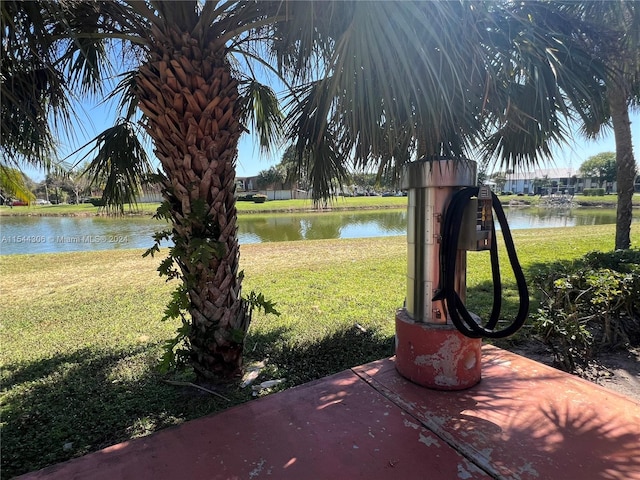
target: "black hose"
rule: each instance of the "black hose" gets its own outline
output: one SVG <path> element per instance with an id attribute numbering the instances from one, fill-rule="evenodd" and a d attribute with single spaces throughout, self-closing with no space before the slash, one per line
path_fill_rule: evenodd
<path id="1" fill-rule="evenodd" d="M 473 338 L 502 338 L 512 335 L 522 327 L 526 320 L 529 308 L 529 297 L 525 278 L 518 260 L 513 241 L 500 201 L 495 194 L 491 193 L 493 209 L 500 224 L 504 241 L 512 269 L 516 280 L 520 302 L 519 310 L 513 322 L 504 328 L 496 330 L 501 310 L 502 289 L 495 230 L 492 224 L 492 241 L 490 249 L 493 285 L 493 304 L 489 320 L 483 325 L 479 324 L 471 315 L 455 290 L 456 257 L 459 238 L 465 209 L 473 196 L 477 198 L 479 187 L 468 187 L 458 191 L 453 195 L 444 217 L 442 225 L 440 257 L 440 285 L 433 300 L 442 300 L 445 304 L 448 316 L 454 325 L 463 335 Z"/>

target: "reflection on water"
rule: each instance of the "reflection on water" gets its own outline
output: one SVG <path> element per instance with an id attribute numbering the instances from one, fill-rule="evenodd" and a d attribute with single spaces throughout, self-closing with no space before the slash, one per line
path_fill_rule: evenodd
<path id="1" fill-rule="evenodd" d="M 360 238 L 403 235 L 406 231 L 406 210 L 397 211 L 380 211 L 340 212 L 306 214 L 250 215 L 239 217 L 239 237 L 240 243 L 254 243 L 284 241 L 347 238 Z"/>
<path id="2" fill-rule="evenodd" d="M 593 225 L 616 224 L 616 213 L 615 209 L 588 209 L 576 208 L 572 209 L 546 208 L 530 208 L 515 207 L 504 209 L 510 229 L 545 228 L 570 227 L 576 226 Z M 638 219 L 634 215 L 634 221 Z"/>
<path id="3" fill-rule="evenodd" d="M 163 229 L 162 223 L 149 217 L 136 217 L 115 219 L 106 217 L 0 217 L 0 254 L 27 253 L 44 253 L 135 248 L 148 248 L 153 244 L 152 236 L 155 232 Z"/>
<path id="4" fill-rule="evenodd" d="M 147 248 L 151 246 L 153 233 L 167 227 L 166 223 L 146 217 L 123 218 L 119 219 L 99 217 L 0 217 L 0 254 L 39 253 L 130 248 Z M 346 238 L 359 238 L 404 235 L 406 231 L 406 210 L 401 210 L 285 214 L 241 215 L 238 222 L 240 244 L 285 241 Z M 506 216 L 511 229 L 568 227 L 586 225 L 615 224 L 616 214 L 614 209 L 581 209 L 506 208 Z M 638 213 L 634 211 L 634 222 L 638 220 Z"/>

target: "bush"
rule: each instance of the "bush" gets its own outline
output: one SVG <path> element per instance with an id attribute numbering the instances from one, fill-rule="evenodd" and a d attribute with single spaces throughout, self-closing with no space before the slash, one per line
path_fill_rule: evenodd
<path id="1" fill-rule="evenodd" d="M 89 202 L 94 206 L 98 207 L 102 207 L 106 205 L 106 202 L 100 197 L 93 197 L 89 199 Z"/>
<path id="2" fill-rule="evenodd" d="M 582 193 L 586 196 L 604 196 L 605 194 L 605 189 L 603 188 L 585 188 Z"/>
<path id="3" fill-rule="evenodd" d="M 243 201 L 252 202 L 253 200 L 254 194 L 245 194 L 247 195 L 242 195 L 237 197 L 237 201 Z"/>
<path id="4" fill-rule="evenodd" d="M 253 199 L 254 203 L 263 203 L 267 200 L 267 196 L 262 194 L 255 194 L 254 196 L 253 194 Z"/>
<path id="5" fill-rule="evenodd" d="M 574 371 L 579 363 L 584 363 L 601 349 L 636 343 L 640 338 L 640 250 L 631 249 L 608 252 L 592 252 L 572 263 L 560 262 L 539 267 L 534 273 L 532 281 L 542 294 L 541 307 L 533 317 L 533 330 L 552 351 L 557 365 L 568 371 Z"/>

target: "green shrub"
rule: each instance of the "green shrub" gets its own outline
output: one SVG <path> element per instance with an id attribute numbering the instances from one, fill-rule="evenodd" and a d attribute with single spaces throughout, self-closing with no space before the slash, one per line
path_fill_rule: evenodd
<path id="1" fill-rule="evenodd" d="M 603 188 L 585 188 L 582 193 L 585 196 L 604 196 L 605 194 L 605 189 Z"/>
<path id="2" fill-rule="evenodd" d="M 557 365 L 568 371 L 574 371 L 578 363 L 584 363 L 601 349 L 636 343 L 640 338 L 640 249 L 608 252 L 592 252 L 573 262 L 559 262 L 538 267 L 533 273 L 532 283 L 541 291 L 541 307 L 533 317 L 533 330 L 552 351 Z"/>
<path id="3" fill-rule="evenodd" d="M 89 199 L 89 202 L 94 206 L 98 207 L 102 207 L 106 205 L 106 204 L 105 200 L 100 197 L 93 197 Z"/>

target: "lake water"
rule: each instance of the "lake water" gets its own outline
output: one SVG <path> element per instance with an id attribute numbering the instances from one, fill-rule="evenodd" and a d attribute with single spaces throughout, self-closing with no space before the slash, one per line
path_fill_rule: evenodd
<path id="1" fill-rule="evenodd" d="M 24 254 L 113 249 L 146 248 L 151 246 L 154 232 L 161 230 L 168 224 L 146 217 L 136 217 L 119 219 L 102 217 L 0 217 L 0 254 Z M 364 211 L 254 215 L 241 215 L 238 220 L 240 244 L 300 240 L 396 236 L 406 234 L 406 210 L 387 210 L 383 211 Z M 569 227 L 583 225 L 616 224 L 615 209 L 574 209 L 506 208 L 505 212 L 511 229 Z M 636 214 L 633 221 L 639 221 Z"/>

